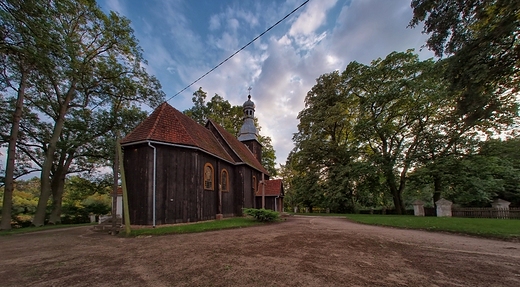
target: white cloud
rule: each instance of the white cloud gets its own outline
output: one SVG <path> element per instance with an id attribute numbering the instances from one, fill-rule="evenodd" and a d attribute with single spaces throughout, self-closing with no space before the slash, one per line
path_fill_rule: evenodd
<path id="1" fill-rule="evenodd" d="M 323 0 L 321 1 L 311 1 L 305 9 L 303 13 L 298 16 L 298 17 L 291 27 L 288 34 L 291 36 L 305 35 L 309 35 L 315 33 L 317 29 L 323 25 L 326 21 L 327 11 L 331 8 L 336 4 L 336 0 Z"/>
<path id="2" fill-rule="evenodd" d="M 235 33 L 239 26 L 239 21 L 237 19 L 233 18 L 232 18 L 228 20 L 228 27 Z"/>
<path id="3" fill-rule="evenodd" d="M 209 29 L 213 31 L 216 30 L 218 30 L 220 27 L 220 20 L 218 15 L 212 15 L 210 18 Z"/>

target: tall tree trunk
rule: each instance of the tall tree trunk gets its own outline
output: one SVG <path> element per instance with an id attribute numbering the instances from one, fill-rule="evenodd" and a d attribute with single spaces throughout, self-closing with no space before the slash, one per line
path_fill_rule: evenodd
<path id="1" fill-rule="evenodd" d="M 61 224 L 62 202 L 66 175 L 71 164 L 74 156 L 74 152 L 69 152 L 65 161 L 60 161 L 60 164 L 57 169 L 53 176 L 51 185 L 52 189 L 52 194 L 53 198 L 52 205 L 52 211 L 49 218 L 49 224 Z"/>
<path id="2" fill-rule="evenodd" d="M 65 122 L 65 116 L 68 110 L 69 104 L 75 91 L 74 86 L 74 83 L 67 93 L 64 100 L 60 105 L 60 109 L 57 120 L 56 119 L 52 136 L 49 142 L 42 167 L 41 178 L 41 191 L 32 225 L 38 227 L 43 226 L 45 221 L 47 203 L 51 194 L 51 171 L 54 160 L 54 154 L 56 150 L 58 141 L 63 129 Z"/>
<path id="3" fill-rule="evenodd" d="M 436 175 L 434 177 L 434 188 L 433 199 L 434 203 L 441 199 L 442 189 L 442 180 L 440 176 Z"/>
<path id="4" fill-rule="evenodd" d="M 61 214 L 61 195 L 63 188 L 60 192 L 60 180 L 62 172 L 61 168 L 58 168 L 56 172 L 53 174 L 51 182 L 52 205 L 52 210 L 50 215 L 49 218 L 48 224 L 60 224 L 61 222 L 60 216 Z"/>
<path id="5" fill-rule="evenodd" d="M 435 207 L 436 207 L 436 202 L 441 199 L 442 191 L 442 181 L 441 177 L 437 174 L 435 174 L 433 178 L 434 179 L 434 183 L 433 202 Z M 435 209 L 435 215 L 437 211 L 436 208 Z"/>
<path id="6" fill-rule="evenodd" d="M 14 171 L 15 167 L 16 145 L 18 138 L 19 127 L 23 110 L 23 105 L 25 93 L 27 77 L 27 73 L 23 71 L 17 95 L 17 99 L 14 113 L 13 114 L 13 119 L 8 146 L 7 160 L 4 183 L 4 190 L 2 210 L 2 219 L 0 225 L 0 230 L 11 230 L 12 201 L 12 197 L 14 189 Z"/>
<path id="7" fill-rule="evenodd" d="M 401 186 L 399 189 L 396 184 L 396 179 L 392 169 L 388 169 L 386 172 L 386 181 L 392 195 L 393 200 L 395 209 L 397 214 L 400 215 L 404 214 L 404 205 L 401 194 L 402 193 Z"/>

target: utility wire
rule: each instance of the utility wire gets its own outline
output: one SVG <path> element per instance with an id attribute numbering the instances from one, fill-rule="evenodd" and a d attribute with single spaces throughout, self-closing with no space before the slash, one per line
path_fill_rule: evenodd
<path id="1" fill-rule="evenodd" d="M 223 64 L 241 51 L 243 50 L 259 38 L 283 21 L 302 7 L 310 1 L 311 0 L 307 0 L 304 2 L 299 6 L 293 10 L 288 14 L 271 26 L 266 30 L 257 36 L 252 40 L 235 52 L 228 57 L 217 65 L 201 76 L 184 88 L 171 97 L 166 100 L 166 102 L 167 102 L 175 97 L 193 85 Z"/>

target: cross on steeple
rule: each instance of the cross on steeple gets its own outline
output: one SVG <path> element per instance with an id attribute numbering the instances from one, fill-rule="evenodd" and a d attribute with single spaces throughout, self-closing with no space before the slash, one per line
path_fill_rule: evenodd
<path id="1" fill-rule="evenodd" d="M 250 92 L 252 89 L 252 87 L 249 87 L 248 89 L 249 93 L 248 94 L 250 99 Z"/>

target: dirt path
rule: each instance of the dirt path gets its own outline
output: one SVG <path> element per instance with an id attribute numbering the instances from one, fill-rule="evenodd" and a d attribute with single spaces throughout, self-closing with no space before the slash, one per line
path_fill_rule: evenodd
<path id="1" fill-rule="evenodd" d="M 48 232 L 0 237 L 0 286 L 520 286 L 520 243 L 514 243 L 435 233 L 361 225 L 337 218 L 307 217 L 291 217 L 284 223 L 240 229 L 191 234 L 126 239 L 108 236 L 104 233 L 95 233 L 88 227 Z"/>

